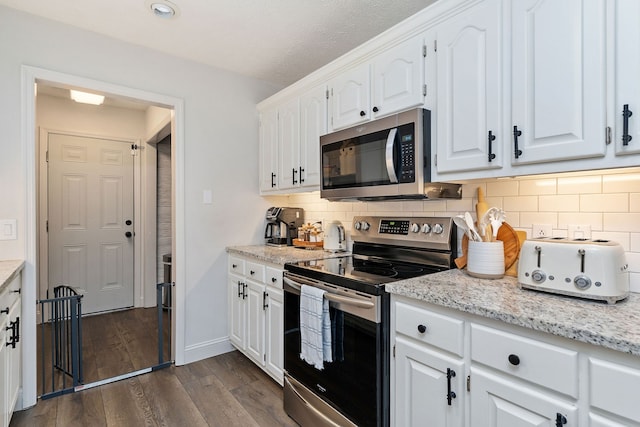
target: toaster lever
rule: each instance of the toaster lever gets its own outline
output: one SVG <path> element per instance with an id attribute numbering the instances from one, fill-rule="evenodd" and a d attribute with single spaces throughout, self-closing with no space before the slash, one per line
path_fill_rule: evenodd
<path id="1" fill-rule="evenodd" d="M 585 250 L 583 249 L 579 249 L 578 252 L 581 258 L 581 273 L 584 273 L 585 254 Z"/>
<path id="2" fill-rule="evenodd" d="M 537 253 L 537 267 L 540 268 L 541 264 L 541 247 L 539 246 L 535 246 L 535 248 L 534 248 Z"/>

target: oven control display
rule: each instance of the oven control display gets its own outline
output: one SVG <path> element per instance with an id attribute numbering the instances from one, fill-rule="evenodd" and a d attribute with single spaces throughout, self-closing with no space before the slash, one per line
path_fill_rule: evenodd
<path id="1" fill-rule="evenodd" d="M 409 230 L 409 220 L 388 220 L 384 219 L 380 221 L 380 226 L 379 233 L 382 234 L 407 235 Z"/>

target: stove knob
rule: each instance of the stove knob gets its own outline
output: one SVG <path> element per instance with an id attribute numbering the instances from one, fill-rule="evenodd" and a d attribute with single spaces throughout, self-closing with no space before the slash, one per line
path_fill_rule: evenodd
<path id="1" fill-rule="evenodd" d="M 362 223 L 360 221 L 356 221 L 354 224 L 354 228 L 357 230 L 361 230 L 362 226 Z"/>
<path id="2" fill-rule="evenodd" d="M 591 285 L 591 281 L 587 276 L 581 275 L 579 275 L 574 278 L 574 283 L 577 288 L 581 290 L 585 290 L 589 288 Z"/>
<path id="3" fill-rule="evenodd" d="M 370 224 L 368 222 L 364 221 L 361 222 L 361 227 L 362 231 L 366 231 L 370 229 Z"/>
<path id="4" fill-rule="evenodd" d="M 420 227 L 417 223 L 413 223 L 411 226 L 411 232 L 416 233 L 418 233 L 420 231 Z"/>
<path id="5" fill-rule="evenodd" d="M 444 228 L 442 224 L 434 224 L 432 229 L 433 233 L 438 234 L 442 234 L 444 230 Z"/>
<path id="6" fill-rule="evenodd" d="M 432 229 L 430 224 L 426 224 L 426 223 L 422 225 L 422 231 L 425 235 L 426 234 L 430 233 Z"/>
<path id="7" fill-rule="evenodd" d="M 546 279 L 546 275 L 543 271 L 539 270 L 534 270 L 531 275 L 532 280 L 536 283 L 541 283 L 545 281 Z"/>

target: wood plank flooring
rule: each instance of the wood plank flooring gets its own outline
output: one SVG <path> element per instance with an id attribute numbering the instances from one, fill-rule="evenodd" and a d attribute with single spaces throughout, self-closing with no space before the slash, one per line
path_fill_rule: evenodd
<path id="1" fill-rule="evenodd" d="M 175 366 L 144 375 L 80 392 L 38 402 L 35 407 L 14 414 L 10 427 L 71 426 L 190 426 L 236 426 L 248 427 L 297 426 L 295 422 L 285 414 L 282 404 L 282 388 L 243 355 L 236 351 L 179 367 Z"/>

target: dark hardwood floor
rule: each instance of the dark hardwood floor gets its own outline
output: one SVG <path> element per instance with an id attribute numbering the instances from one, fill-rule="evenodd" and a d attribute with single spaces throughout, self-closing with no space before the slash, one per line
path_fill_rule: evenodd
<path id="1" fill-rule="evenodd" d="M 168 426 L 225 426 L 297 426 L 284 412 L 282 402 L 282 388 L 243 355 L 236 351 L 180 367 L 175 366 L 79 392 L 39 401 L 35 407 L 14 413 L 10 427 L 68 426 Z M 158 363 L 157 337 L 157 309 L 133 309 L 83 318 L 84 384 L 153 366 Z M 51 364 L 49 355 L 44 359 L 47 387 L 51 385 Z M 50 346 L 50 325 L 44 325 L 45 347 Z M 39 394 L 41 394 L 42 367 L 38 362 Z M 168 332 L 168 312 L 164 311 L 164 330 Z M 57 372 L 56 383 L 63 376 Z M 164 360 L 169 360 L 168 349 Z M 170 339 L 165 333 L 165 343 Z"/>
<path id="2" fill-rule="evenodd" d="M 35 426 L 170 426 L 242 426 L 296 426 L 295 422 L 288 417 L 282 408 L 282 388 L 243 355 L 236 351 L 180 367 L 175 366 L 125 380 L 39 402 L 34 408 L 14 413 L 10 427 Z"/>

